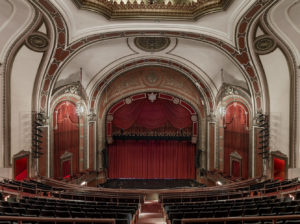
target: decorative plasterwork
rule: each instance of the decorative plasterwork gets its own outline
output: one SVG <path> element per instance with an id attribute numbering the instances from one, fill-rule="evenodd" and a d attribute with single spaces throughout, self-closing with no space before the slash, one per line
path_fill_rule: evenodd
<path id="1" fill-rule="evenodd" d="M 258 36 L 254 41 L 254 48 L 256 53 L 261 54 L 268 54 L 275 50 L 277 46 L 276 41 L 271 36 L 267 35 L 261 35 L 263 36 Z"/>
<path id="2" fill-rule="evenodd" d="M 41 111 L 48 111 L 47 107 L 52 84 L 53 81 L 66 61 L 67 61 L 81 49 L 94 43 L 114 38 L 132 37 L 141 36 L 162 36 L 182 38 L 190 39 L 207 43 L 216 47 L 229 56 L 240 68 L 247 76 L 254 98 L 254 106 L 257 110 L 261 110 L 263 102 L 260 83 L 254 67 L 251 58 L 247 43 L 248 43 L 248 38 L 247 33 L 255 17 L 271 3 L 274 1 L 258 1 L 252 5 L 239 22 L 237 26 L 237 32 L 236 36 L 237 46 L 235 47 L 219 39 L 208 36 L 207 35 L 183 32 L 167 31 L 129 31 L 105 33 L 88 36 L 80 39 L 75 42 L 68 44 L 67 37 L 68 36 L 67 29 L 64 19 L 58 11 L 49 1 L 43 0 L 38 0 L 37 2 L 43 10 L 45 10 L 49 17 L 53 19 L 57 34 L 57 42 L 54 51 L 54 56 L 50 63 L 42 84 L 42 90 L 39 103 Z"/>
<path id="3" fill-rule="evenodd" d="M 170 38 L 164 37 L 136 37 L 134 40 L 135 45 L 140 49 L 147 52 L 157 52 L 161 51 L 165 49 L 169 46 L 171 41 Z"/>
<path id="4" fill-rule="evenodd" d="M 41 52 L 43 52 L 47 50 L 49 46 L 49 39 L 46 34 L 39 32 L 32 32 L 27 38 L 25 42 L 27 47 L 34 51 Z"/>
<path id="5" fill-rule="evenodd" d="M 141 64 L 139 67 L 135 66 L 132 68 L 125 70 L 115 69 L 121 73 L 119 75 L 115 70 L 111 71 L 111 75 L 117 74 L 117 77 L 110 77 L 110 79 L 105 81 L 102 80 L 93 91 L 90 106 L 90 110 L 97 111 L 93 108 L 100 106 L 98 111 L 100 118 L 109 104 L 119 98 L 134 92 L 140 92 L 146 89 L 149 91 L 158 91 L 180 96 L 185 99 L 193 103 L 201 112 L 202 116 L 204 116 L 206 107 L 213 106 L 212 101 L 212 97 L 209 92 L 209 90 L 201 81 L 201 91 L 199 94 L 199 89 L 194 85 L 193 81 L 186 77 L 182 73 L 174 69 L 176 68 L 175 63 L 172 67 L 153 65 L 147 65 Z M 204 99 L 209 102 L 206 106 L 201 103 Z M 128 65 L 140 65 L 132 62 Z M 126 63 L 121 69 L 128 67 Z M 213 109 L 212 108 L 208 108 L 207 112 Z M 105 83 L 110 83 L 106 87 Z M 130 102 L 129 98 L 127 101 Z"/>
<path id="6" fill-rule="evenodd" d="M 197 20 L 198 18 L 207 14 L 225 10 L 228 5 L 233 1 L 231 0 L 201 0 L 191 1 L 185 0 L 169 1 L 153 0 L 129 1 L 131 0 L 126 1 L 120 0 L 120 2 L 115 1 L 111 0 L 73 0 L 73 1 L 79 9 L 83 9 L 99 13 L 106 17 L 108 19 L 143 19 L 185 20 Z"/>

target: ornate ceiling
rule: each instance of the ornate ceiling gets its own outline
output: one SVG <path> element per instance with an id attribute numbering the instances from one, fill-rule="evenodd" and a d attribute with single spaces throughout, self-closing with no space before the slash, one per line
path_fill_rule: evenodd
<path id="1" fill-rule="evenodd" d="M 177 20 L 196 20 L 200 17 L 207 14 L 220 11 L 225 10 L 232 0 L 73 0 L 79 9 L 84 9 L 102 14 L 108 19 L 152 19 Z"/>

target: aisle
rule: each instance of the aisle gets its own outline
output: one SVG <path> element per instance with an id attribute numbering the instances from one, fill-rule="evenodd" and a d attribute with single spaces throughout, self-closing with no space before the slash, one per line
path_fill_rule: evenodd
<path id="1" fill-rule="evenodd" d="M 163 213 L 162 211 L 161 204 L 156 201 L 145 201 L 143 205 L 142 203 L 141 209 L 141 213 L 139 214 L 139 218 L 137 224 L 165 224 L 165 221 L 163 217 Z"/>

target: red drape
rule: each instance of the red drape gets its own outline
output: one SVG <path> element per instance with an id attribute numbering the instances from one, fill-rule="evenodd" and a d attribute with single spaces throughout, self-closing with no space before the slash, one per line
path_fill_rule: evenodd
<path id="1" fill-rule="evenodd" d="M 249 148 L 249 129 L 248 131 L 249 123 L 249 114 L 247 108 L 241 103 L 237 102 L 233 102 L 226 108 L 226 112 L 224 122 L 225 122 L 224 133 L 224 170 L 225 174 L 230 175 L 230 166 L 229 162 L 231 153 L 236 151 L 242 158 L 242 177 L 248 179 L 248 170 Z"/>
<path id="2" fill-rule="evenodd" d="M 274 158 L 273 161 L 273 167 L 274 179 L 278 179 L 281 180 L 285 179 L 285 160 L 283 160 L 278 158 Z"/>
<path id="3" fill-rule="evenodd" d="M 241 172 L 240 168 L 241 170 L 240 162 L 233 160 L 232 163 L 232 176 L 235 177 L 241 177 Z"/>
<path id="4" fill-rule="evenodd" d="M 166 178 L 177 179 L 195 179 L 195 166 L 194 162 L 195 158 L 195 145 L 194 145 L 187 141 L 179 141 L 171 140 L 167 141 L 163 140 L 116 140 L 113 145 L 109 145 L 109 178 L 131 178 L 150 179 L 157 178 L 162 179 Z"/>
<path id="5" fill-rule="evenodd" d="M 113 125 L 119 128 L 126 129 L 130 128 L 134 123 L 138 126 L 145 127 L 150 129 L 157 128 L 165 126 L 168 122 L 174 127 L 178 129 L 185 128 L 192 125 L 191 117 L 190 112 L 183 107 L 170 101 L 158 99 L 152 102 L 147 99 L 132 102 L 131 104 L 125 105 L 114 113 Z"/>
<path id="6" fill-rule="evenodd" d="M 62 166 L 62 177 L 65 178 L 69 178 L 71 175 L 71 161 L 69 160 L 65 160 L 67 161 L 63 161 Z"/>
<path id="7" fill-rule="evenodd" d="M 28 177 L 27 166 L 28 161 L 27 157 L 22 157 L 24 158 L 16 159 L 15 162 L 15 179 L 18 180 L 22 180 Z"/>
<path id="8" fill-rule="evenodd" d="M 54 113 L 54 161 L 54 177 L 58 178 L 61 177 L 61 172 L 62 167 L 60 167 L 60 157 L 66 152 L 72 153 L 73 162 L 72 160 L 73 173 L 78 172 L 79 162 L 79 123 L 79 119 L 76 113 L 76 106 L 72 102 L 68 101 L 64 101 L 56 106 Z"/>

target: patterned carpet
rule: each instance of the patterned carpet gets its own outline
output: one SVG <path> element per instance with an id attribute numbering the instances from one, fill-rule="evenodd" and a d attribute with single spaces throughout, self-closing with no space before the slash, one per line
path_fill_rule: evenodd
<path id="1" fill-rule="evenodd" d="M 139 215 L 138 221 L 137 224 L 164 224 L 166 223 L 164 218 L 162 210 L 161 205 L 158 201 L 145 201 L 145 202 L 141 207 L 141 212 Z"/>

